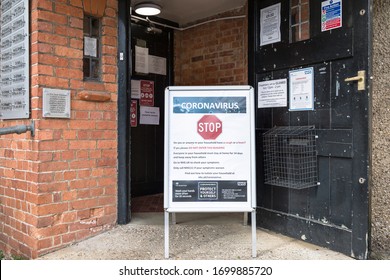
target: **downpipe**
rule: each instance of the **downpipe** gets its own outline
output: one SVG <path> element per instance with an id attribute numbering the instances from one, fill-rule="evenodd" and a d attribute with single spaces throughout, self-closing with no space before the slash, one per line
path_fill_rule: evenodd
<path id="1" fill-rule="evenodd" d="M 27 133 L 25 132 L 29 131 L 31 132 L 31 136 L 34 137 L 35 135 L 35 125 L 33 120 L 32 120 L 30 125 L 20 125 L 9 127 L 4 128 L 0 128 L 0 137 L 1 135 L 14 134 L 14 133 L 18 134 Z"/>

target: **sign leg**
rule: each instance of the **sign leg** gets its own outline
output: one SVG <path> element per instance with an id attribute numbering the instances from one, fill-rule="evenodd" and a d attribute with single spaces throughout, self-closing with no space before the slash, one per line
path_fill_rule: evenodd
<path id="1" fill-rule="evenodd" d="M 172 224 L 175 225 L 176 223 L 176 213 L 172 213 Z"/>
<path id="2" fill-rule="evenodd" d="M 164 238 L 165 246 L 165 258 L 168 259 L 169 259 L 169 213 L 170 212 L 166 211 L 164 213 L 164 221 L 165 233 Z"/>
<path id="3" fill-rule="evenodd" d="M 257 248 L 256 241 L 256 209 L 253 209 L 252 213 L 251 214 L 252 233 L 252 257 L 255 258 L 257 257 L 257 253 L 256 246 Z"/>
<path id="4" fill-rule="evenodd" d="M 243 214 L 243 224 L 244 226 L 248 226 L 248 214 L 249 213 L 245 212 Z"/>

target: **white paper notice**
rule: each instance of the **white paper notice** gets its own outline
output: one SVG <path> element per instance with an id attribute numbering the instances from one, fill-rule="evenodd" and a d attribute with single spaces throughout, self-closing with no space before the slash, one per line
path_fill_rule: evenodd
<path id="1" fill-rule="evenodd" d="M 150 55 L 149 56 L 149 72 L 154 74 L 165 75 L 166 75 L 166 59 L 167 58 Z"/>
<path id="2" fill-rule="evenodd" d="M 279 80 L 264 81 L 258 83 L 258 108 L 264 108 L 283 107 L 287 107 L 287 79 L 277 79 Z"/>
<path id="3" fill-rule="evenodd" d="M 86 56 L 97 57 L 97 39 L 95 38 L 88 37 L 84 37 L 84 55 Z"/>
<path id="4" fill-rule="evenodd" d="M 135 71 L 138 73 L 143 73 L 148 74 L 149 72 L 149 61 L 148 63 L 149 57 L 149 50 L 148 48 L 144 48 L 137 46 L 135 46 Z"/>
<path id="5" fill-rule="evenodd" d="M 295 111 L 314 110 L 314 88 L 313 67 L 312 67 L 302 69 L 290 71 L 289 73 L 290 97 L 289 95 L 290 105 L 290 111 Z"/>
<path id="6" fill-rule="evenodd" d="M 139 80 L 131 80 L 131 98 L 134 99 L 140 99 L 141 95 L 141 81 Z"/>
<path id="7" fill-rule="evenodd" d="M 155 125 L 159 125 L 160 119 L 160 108 L 158 107 L 154 107 L 140 106 L 140 124 Z"/>
<path id="8" fill-rule="evenodd" d="M 260 36 L 260 46 L 267 45 L 272 43 L 281 42 L 281 33 L 280 29 L 281 19 L 281 4 L 280 3 L 261 9 L 260 18 L 260 29 L 261 27 Z"/>

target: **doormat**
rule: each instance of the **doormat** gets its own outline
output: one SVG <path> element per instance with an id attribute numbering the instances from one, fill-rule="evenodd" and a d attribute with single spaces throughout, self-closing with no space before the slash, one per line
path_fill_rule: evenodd
<path id="1" fill-rule="evenodd" d="M 136 197 L 132 198 L 131 203 L 131 208 L 132 212 L 163 212 L 163 193 L 159 194 Z"/>

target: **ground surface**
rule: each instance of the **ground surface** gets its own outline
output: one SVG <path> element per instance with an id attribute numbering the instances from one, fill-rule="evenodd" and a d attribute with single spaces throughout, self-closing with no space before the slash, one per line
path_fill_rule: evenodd
<path id="1" fill-rule="evenodd" d="M 170 227 L 170 258 L 185 260 L 220 259 L 238 260 L 251 259 L 251 226 L 243 226 L 242 214 L 203 214 L 203 216 L 187 214 L 180 214 L 177 218 L 177 224 Z M 118 227 L 82 242 L 46 255 L 40 258 L 45 260 L 54 259 L 70 260 L 75 259 L 88 260 L 92 259 L 101 260 L 156 260 L 164 259 L 164 230 L 162 214 L 141 213 L 135 216 L 132 223 Z M 276 260 L 314 260 L 339 259 L 346 260 L 351 259 L 345 255 L 271 232 L 265 230 L 257 229 L 257 259 Z"/>

